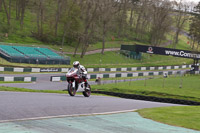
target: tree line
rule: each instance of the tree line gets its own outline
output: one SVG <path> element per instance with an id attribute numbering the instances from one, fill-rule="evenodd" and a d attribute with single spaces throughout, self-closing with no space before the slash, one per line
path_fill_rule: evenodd
<path id="1" fill-rule="evenodd" d="M 62 47 L 65 45 L 72 45 L 75 47 L 74 56 L 75 56 L 79 47 L 81 47 L 81 56 L 83 58 L 90 44 L 97 42 L 102 42 L 102 53 L 103 55 L 106 43 L 111 37 L 114 39 L 116 38 L 141 41 L 146 42 L 153 46 L 160 46 L 162 43 L 167 41 L 167 37 L 173 30 L 173 45 L 175 49 L 180 34 L 183 29 L 185 22 L 190 18 L 188 12 L 191 11 L 191 4 L 181 2 L 166 0 L 0 0 L 0 32 L 3 33 L 13 34 L 18 31 L 27 31 L 20 34 L 25 33 L 43 42 L 56 44 Z M 199 14 L 195 13 L 197 17 L 192 17 L 192 22 L 190 29 L 196 29 L 190 32 L 192 41 L 197 41 L 196 28 L 199 26 L 196 21 L 199 20 Z M 197 7 L 195 9 L 198 13 Z M 200 30 L 198 29 L 198 35 Z"/>
<path id="2" fill-rule="evenodd" d="M 192 49 L 196 49 L 198 51 L 200 44 L 200 1 L 196 7 L 195 5 L 193 17 L 192 16 L 191 21 L 189 33 L 190 37 L 188 38 L 192 41 L 190 41 L 190 44 L 192 48 Z M 195 48 L 195 46 L 196 42 L 197 44 Z"/>

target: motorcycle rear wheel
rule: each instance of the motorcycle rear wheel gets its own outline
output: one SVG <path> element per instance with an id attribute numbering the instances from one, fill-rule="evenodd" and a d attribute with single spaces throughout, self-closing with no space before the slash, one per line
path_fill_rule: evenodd
<path id="1" fill-rule="evenodd" d="M 91 94 L 91 88 L 89 84 L 88 86 L 89 90 L 86 90 L 86 88 L 83 92 L 83 94 L 85 97 L 89 97 Z"/>
<path id="2" fill-rule="evenodd" d="M 68 92 L 70 96 L 75 96 L 76 92 L 76 88 L 73 87 L 72 83 L 69 83 L 68 86 Z"/>

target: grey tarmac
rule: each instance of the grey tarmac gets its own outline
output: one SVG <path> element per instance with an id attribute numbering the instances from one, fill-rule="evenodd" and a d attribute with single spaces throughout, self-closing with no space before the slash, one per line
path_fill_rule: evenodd
<path id="1" fill-rule="evenodd" d="M 81 95 L 78 95 L 74 97 L 71 97 L 67 94 L 59 94 L 39 93 L 17 92 L 7 92 L 1 91 L 0 94 L 0 122 L 4 120 L 26 119 L 31 118 L 55 116 L 65 115 L 84 114 L 86 114 L 108 112 L 137 109 L 157 107 L 170 106 L 176 106 L 178 105 L 171 104 L 143 101 L 139 100 L 125 99 L 113 97 L 99 96 L 91 95 L 91 97 L 87 98 Z"/>

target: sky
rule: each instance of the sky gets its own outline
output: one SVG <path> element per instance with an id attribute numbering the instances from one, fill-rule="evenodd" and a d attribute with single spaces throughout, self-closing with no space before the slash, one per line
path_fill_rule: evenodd
<path id="1" fill-rule="evenodd" d="M 196 3 L 200 2 L 200 0 L 175 0 L 179 2 L 180 1 L 191 2 L 195 2 Z M 170 0 L 172 1 L 174 0 Z"/>
<path id="2" fill-rule="evenodd" d="M 189 1 L 193 1 L 198 3 L 200 0 L 191 0 Z"/>
<path id="3" fill-rule="evenodd" d="M 195 2 L 196 3 L 200 2 L 200 0 L 183 0 L 187 2 L 188 2 L 192 1 L 190 2 Z"/>

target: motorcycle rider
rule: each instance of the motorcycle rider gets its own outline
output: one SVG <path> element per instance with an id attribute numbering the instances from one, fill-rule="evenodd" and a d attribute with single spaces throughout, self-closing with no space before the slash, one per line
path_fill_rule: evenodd
<path id="1" fill-rule="evenodd" d="M 88 87 L 87 76 L 87 72 L 84 66 L 79 64 L 81 63 L 78 61 L 74 61 L 73 63 L 73 67 L 78 69 L 79 72 L 81 77 L 82 77 L 85 83 L 85 85 L 86 89 L 90 89 Z"/>

